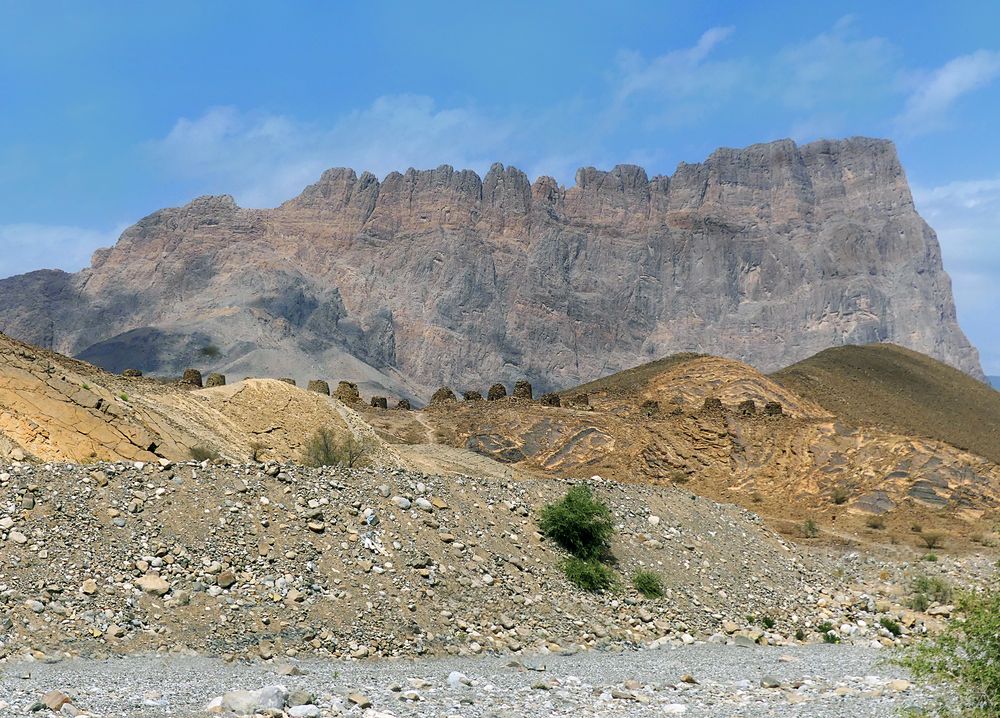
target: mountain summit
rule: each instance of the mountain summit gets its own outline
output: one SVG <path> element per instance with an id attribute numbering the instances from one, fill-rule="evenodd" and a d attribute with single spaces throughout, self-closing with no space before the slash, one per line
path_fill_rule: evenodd
<path id="1" fill-rule="evenodd" d="M 673 175 L 649 178 L 641 167 L 620 164 L 610 171 L 581 168 L 571 188 L 496 163 L 484 177 L 450 167 L 390 174 L 383 180 L 348 169 L 330 169 L 302 194 L 274 209 L 243 209 L 229 196 L 201 197 L 180 208 L 161 209 L 126 230 L 114 247 L 96 252 L 90 267 L 76 274 L 42 270 L 0 281 L 0 332 L 116 370 L 133 367 L 156 373 L 177 373 L 189 364 L 241 375 L 341 378 L 401 396 L 424 398 L 440 383 L 464 388 L 527 377 L 539 388 L 562 388 L 682 350 L 726 355 L 770 372 L 833 345 L 890 341 L 921 351 L 982 379 L 978 355 L 957 324 L 952 294 L 935 234 L 917 213 L 894 146 L 886 140 L 853 138 L 798 145 L 788 140 L 714 152 L 703 164 L 680 164 Z"/>

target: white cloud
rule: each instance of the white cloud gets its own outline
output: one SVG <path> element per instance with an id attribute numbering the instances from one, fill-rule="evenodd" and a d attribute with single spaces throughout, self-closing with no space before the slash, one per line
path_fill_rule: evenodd
<path id="1" fill-rule="evenodd" d="M 914 198 L 920 212 L 938 234 L 945 266 L 953 280 L 953 290 L 961 325 L 980 352 L 983 365 L 988 374 L 1000 376 L 1000 334 L 996 330 L 995 313 L 1000 304 L 1000 234 L 1000 177 L 980 180 L 954 182 L 931 188 L 914 187 Z"/>
<path id="2" fill-rule="evenodd" d="M 393 170 L 434 167 L 445 163 L 482 172 L 495 160 L 503 158 L 515 125 L 510 118 L 491 117 L 473 107 L 438 108 L 430 97 L 414 95 L 381 96 L 367 108 L 346 113 L 327 128 L 288 117 L 257 112 L 242 112 L 232 107 L 215 107 L 196 119 L 180 119 L 166 137 L 149 145 L 154 158 L 177 174 L 201 181 L 214 192 L 232 193 L 243 206 L 272 206 L 294 196 L 329 167 L 342 166 L 371 171 L 381 177 Z"/>
<path id="3" fill-rule="evenodd" d="M 1000 52 L 984 50 L 957 57 L 925 76 L 908 98 L 903 111 L 897 119 L 897 126 L 906 134 L 917 135 L 939 129 L 946 124 L 951 109 L 962 96 L 990 84 L 1000 73 Z"/>
<path id="4" fill-rule="evenodd" d="M 44 267 L 69 271 L 76 271 L 89 265 L 91 256 L 95 249 L 112 245 L 124 229 L 124 225 L 105 231 L 68 226 L 24 223 L 0 225 L 0 278 L 31 271 Z"/>

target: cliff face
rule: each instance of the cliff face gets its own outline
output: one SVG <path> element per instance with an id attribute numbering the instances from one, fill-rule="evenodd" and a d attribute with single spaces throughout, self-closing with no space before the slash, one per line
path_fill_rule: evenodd
<path id="1" fill-rule="evenodd" d="M 396 393 L 422 397 L 442 382 L 462 389 L 526 376 L 542 388 L 569 386 L 673 352 L 689 350 L 734 357 L 769 372 L 837 344 L 894 341 L 982 377 L 977 354 L 957 325 L 949 280 L 942 268 L 937 237 L 917 213 L 892 143 L 856 138 L 798 146 L 788 140 L 736 150 L 720 148 L 702 164 L 681 164 L 672 177 L 648 177 L 640 167 L 621 165 L 607 172 L 585 167 L 569 189 L 544 176 L 531 183 L 520 170 L 495 164 L 484 178 L 448 167 L 376 177 L 346 169 L 331 169 L 299 196 L 272 210 L 241 209 L 229 196 L 200 198 L 181 208 L 160 210 L 125 231 L 115 247 L 97 252 L 91 267 L 75 275 L 43 271 L 0 281 L 0 331 L 116 370 L 128 366 L 169 373 L 191 364 L 245 374 L 352 379 Z"/>

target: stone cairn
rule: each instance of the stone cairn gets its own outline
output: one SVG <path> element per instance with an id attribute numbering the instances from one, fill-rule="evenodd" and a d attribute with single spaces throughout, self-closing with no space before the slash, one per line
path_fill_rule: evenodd
<path id="1" fill-rule="evenodd" d="M 757 413 L 757 406 L 753 399 L 748 399 L 739 403 L 737 410 L 741 416 L 755 416 Z"/>
<path id="2" fill-rule="evenodd" d="M 518 399 L 531 400 L 533 397 L 532 387 L 529 381 L 521 379 L 515 382 L 513 392 L 512 394 L 513 398 Z"/>
<path id="3" fill-rule="evenodd" d="M 783 416 L 783 409 L 781 403 L 773 401 L 765 403 L 762 413 L 766 416 Z"/>
<path id="4" fill-rule="evenodd" d="M 128 368 L 121 372 L 122 377 L 131 378 L 135 378 L 142 377 L 143 373 L 141 370 L 133 368 Z"/>
<path id="5" fill-rule="evenodd" d="M 217 387 L 226 385 L 226 376 L 220 373 L 211 373 L 206 376 L 205 383 L 205 387 Z"/>
<path id="6" fill-rule="evenodd" d="M 507 391 L 505 386 L 500 383 L 496 383 L 489 388 L 487 398 L 490 401 L 496 401 L 507 397 Z"/>
<path id="7" fill-rule="evenodd" d="M 434 392 L 428 405 L 430 407 L 449 405 L 454 403 L 458 400 L 451 388 L 446 386 L 442 386 Z"/>
<path id="8" fill-rule="evenodd" d="M 558 394 L 550 392 L 542 395 L 539 400 L 542 405 L 554 407 L 561 407 L 561 401 Z"/>
<path id="9" fill-rule="evenodd" d="M 645 400 L 640 406 L 640 411 L 643 416 L 648 417 L 655 417 L 659 412 L 660 406 L 658 401 L 654 400 Z"/>
<path id="10" fill-rule="evenodd" d="M 703 407 L 703 411 L 706 413 L 723 413 L 724 409 L 721 399 L 714 397 L 709 397 L 704 400 Z"/>
<path id="11" fill-rule="evenodd" d="M 334 396 L 343 403 L 348 404 L 353 404 L 360 403 L 361 399 L 357 384 L 345 381 L 340 381 L 338 385 Z"/>
<path id="12" fill-rule="evenodd" d="M 483 399 L 482 395 L 479 391 L 471 390 L 463 392 L 463 397 L 464 401 L 482 401 Z"/>
<path id="13" fill-rule="evenodd" d="M 408 411 L 411 410 L 411 404 L 409 400 L 401 397 L 398 401 L 395 407 L 396 410 L 404 410 Z"/>
<path id="14" fill-rule="evenodd" d="M 284 377 L 283 378 L 279 378 L 278 381 L 288 384 L 292 386 L 297 386 L 296 380 L 292 378 Z"/>
<path id="15" fill-rule="evenodd" d="M 191 369 L 189 368 L 184 371 L 181 381 L 181 383 L 199 388 L 203 387 L 201 372 L 196 369 Z"/>
<path id="16" fill-rule="evenodd" d="M 388 402 L 386 397 L 382 396 L 371 396 L 371 405 L 373 408 L 384 409 L 388 409 Z"/>
<path id="17" fill-rule="evenodd" d="M 309 380 L 307 387 L 308 391 L 310 391 L 330 396 L 330 388 L 328 382 L 324 380 Z"/>

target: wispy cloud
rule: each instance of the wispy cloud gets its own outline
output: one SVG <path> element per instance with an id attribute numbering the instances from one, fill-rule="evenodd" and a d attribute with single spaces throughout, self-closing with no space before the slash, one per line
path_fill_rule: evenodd
<path id="1" fill-rule="evenodd" d="M 980 50 L 973 53 L 956 57 L 922 78 L 907 100 L 904 109 L 897 119 L 897 125 L 900 130 L 910 135 L 918 135 L 942 128 L 947 124 L 952 108 L 961 97 L 988 85 L 1000 75 L 1000 51 Z"/>
<path id="2" fill-rule="evenodd" d="M 1000 335 L 996 331 L 995 315 L 1000 303 L 1000 233 L 1000 177 L 954 182 L 935 187 L 914 187 L 914 198 L 920 212 L 935 229 L 939 237 L 945 266 L 953 280 L 953 289 L 961 324 L 979 350 L 987 374 L 1000 374 Z"/>
<path id="3" fill-rule="evenodd" d="M 89 265 L 91 255 L 96 249 L 113 244 L 126 226 L 122 225 L 107 231 L 68 226 L 24 223 L 0 225 L 0 246 L 3 250 L 0 254 L 0 278 L 34 270 L 41 267 L 75 271 Z"/>
<path id="4" fill-rule="evenodd" d="M 199 117 L 179 119 L 167 136 L 150 144 L 149 149 L 156 161 L 179 175 L 197 179 L 215 191 L 233 193 L 244 206 L 270 206 L 293 196 L 330 166 L 348 166 L 382 176 L 393 170 L 405 170 L 408 166 L 431 167 L 446 163 L 482 171 L 495 159 L 503 156 L 515 124 L 508 118 L 490 117 L 473 106 L 441 108 L 429 97 L 415 95 L 381 96 L 365 109 L 349 112 L 327 127 L 300 121 L 291 117 L 224 107 L 211 108 Z"/>

